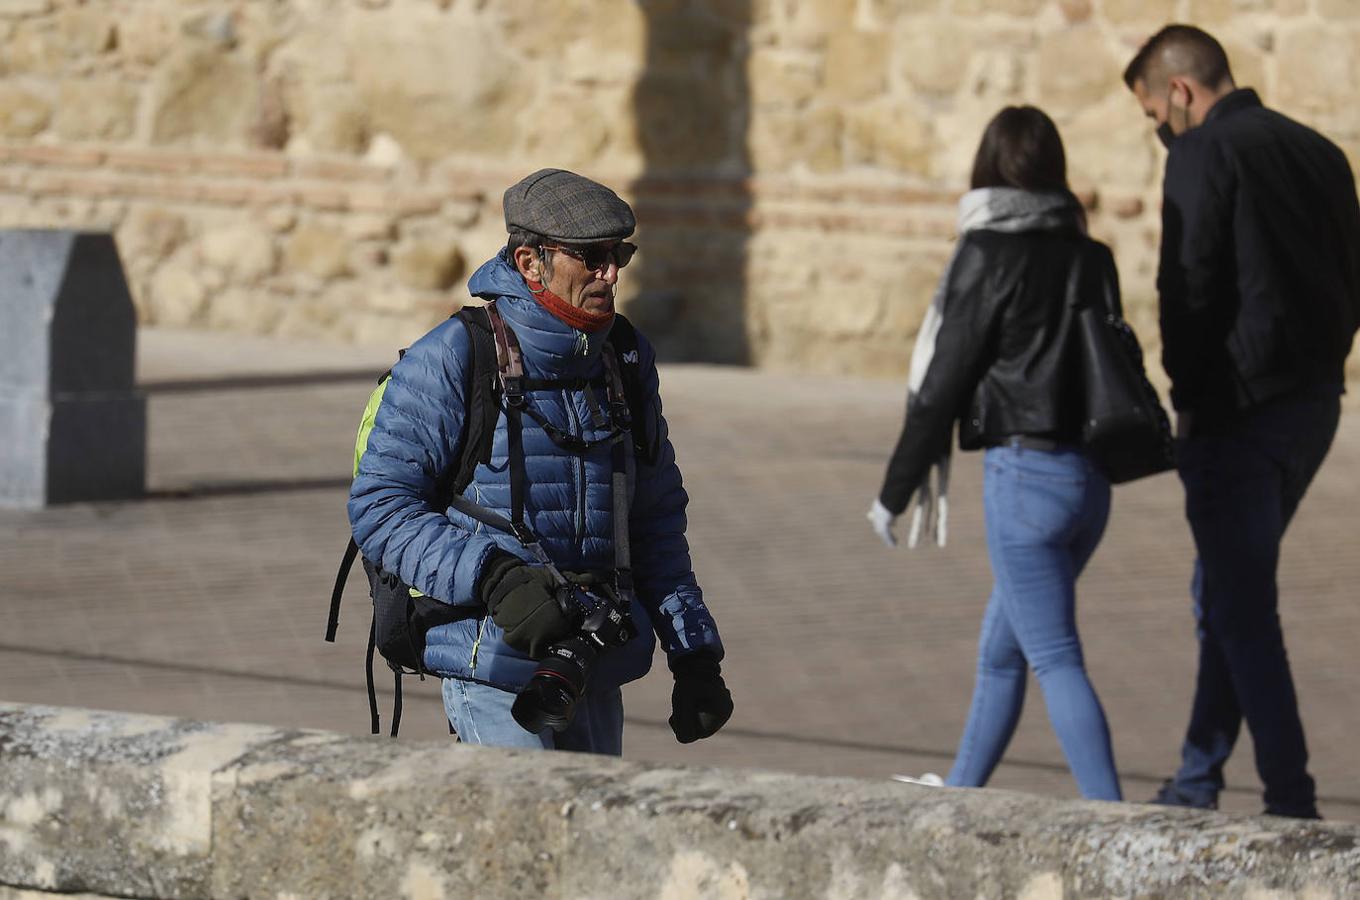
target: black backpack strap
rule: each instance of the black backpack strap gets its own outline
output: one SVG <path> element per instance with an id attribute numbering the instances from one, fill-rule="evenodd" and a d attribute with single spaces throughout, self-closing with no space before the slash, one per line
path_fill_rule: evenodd
<path id="1" fill-rule="evenodd" d="M 373 662 L 376 646 L 376 613 L 371 623 L 369 639 L 366 654 L 366 680 L 370 712 L 371 733 L 375 735 L 380 734 L 380 724 L 373 673 Z"/>
<path id="2" fill-rule="evenodd" d="M 659 442 L 649 417 L 642 382 L 637 333 L 630 321 L 623 314 L 616 314 L 607 341 L 614 348 L 625 395 L 627 400 L 630 416 L 634 449 L 637 456 L 644 464 L 654 465 L 659 455 Z"/>
<path id="3" fill-rule="evenodd" d="M 336 576 L 331 601 L 325 638 L 326 642 L 334 642 L 338 625 L 339 611 L 345 585 L 352 566 L 359 553 L 357 544 L 351 535 L 349 540 Z"/>
<path id="4" fill-rule="evenodd" d="M 403 705 L 402 688 L 402 672 L 398 669 L 394 667 L 394 701 L 391 726 L 390 731 L 390 737 L 395 738 L 398 734 Z"/>

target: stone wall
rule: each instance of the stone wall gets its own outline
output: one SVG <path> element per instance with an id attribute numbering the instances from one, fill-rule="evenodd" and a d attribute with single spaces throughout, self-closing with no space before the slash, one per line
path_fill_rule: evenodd
<path id="1" fill-rule="evenodd" d="M 670 357 L 898 374 L 950 245 L 954 213 L 982 127 L 1002 104 L 1036 102 L 1057 118 L 1067 143 L 1073 184 L 1092 208 L 1093 230 L 1116 248 L 1132 319 L 1146 341 L 1156 340 L 1152 305 L 1161 151 L 1118 75 L 1142 38 L 1169 19 L 1201 23 L 1224 39 L 1239 79 L 1284 111 L 1320 127 L 1354 154 L 1360 145 L 1360 3 L 1345 0 L 410 0 L 0 0 L 0 226 L 105 228 L 115 230 L 143 322 L 406 344 L 461 300 L 466 275 L 502 240 L 498 198 L 505 185 L 542 164 L 572 167 L 618 186 L 639 208 L 641 253 L 620 287 L 625 306 Z"/>
<path id="2" fill-rule="evenodd" d="M 1360 892 L 1360 829 L 1353 825 L 1241 816 L 1133 804 L 1061 801 L 995 790 L 951 790 L 868 780 L 646 765 L 580 754 L 542 753 L 208 723 L 71 709 L 0 704 L 0 900 L 33 900 L 58 894 L 152 898 L 383 897 L 435 900 L 446 897 L 763 898 L 906 898 L 1219 897 L 1338 899 Z"/>

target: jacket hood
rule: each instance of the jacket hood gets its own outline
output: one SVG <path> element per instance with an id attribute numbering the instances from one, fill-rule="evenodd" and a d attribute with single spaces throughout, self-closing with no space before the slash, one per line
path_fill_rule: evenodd
<path id="1" fill-rule="evenodd" d="M 592 333 L 579 331 L 560 320 L 535 300 L 523 278 L 511 263 L 506 250 L 502 250 L 473 273 L 468 283 L 470 294 L 484 300 L 495 300 L 502 317 L 514 331 L 523 351 L 526 375 L 538 378 L 564 378 L 589 377 L 597 368 L 602 347 L 610 329 Z"/>

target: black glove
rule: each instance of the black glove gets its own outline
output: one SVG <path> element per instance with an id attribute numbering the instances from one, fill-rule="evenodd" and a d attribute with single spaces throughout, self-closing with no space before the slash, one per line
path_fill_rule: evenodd
<path id="1" fill-rule="evenodd" d="M 534 658 L 542 658 L 550 645 L 573 632 L 577 625 L 564 611 L 558 599 L 557 585 L 546 567 L 529 565 L 509 554 L 497 553 L 486 564 L 479 588 L 480 596 L 496 624 L 503 628 L 505 642 L 513 648 Z"/>
<path id="2" fill-rule="evenodd" d="M 718 660 L 709 652 L 699 651 L 674 658 L 668 663 L 675 679 L 672 697 L 673 710 L 669 723 L 679 743 L 688 743 L 714 735 L 728 720 L 734 709 L 732 698 L 723 681 Z"/>

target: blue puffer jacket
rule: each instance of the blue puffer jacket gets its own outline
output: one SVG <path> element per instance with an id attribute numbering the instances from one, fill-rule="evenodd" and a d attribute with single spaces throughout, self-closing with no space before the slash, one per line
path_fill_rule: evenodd
<path id="1" fill-rule="evenodd" d="M 425 666 L 441 676 L 475 680 L 516 692 L 531 675 L 536 663 L 508 645 L 477 599 L 477 583 L 490 554 L 498 549 L 530 559 L 516 539 L 453 510 L 431 505 L 437 478 L 457 464 L 472 359 L 469 335 L 461 323 L 451 318 L 418 340 L 394 367 L 353 483 L 348 508 L 354 536 L 364 556 L 431 597 L 480 610 L 474 617 L 432 629 L 427 636 Z M 607 688 L 641 677 L 649 670 L 657 634 L 666 653 L 676 655 L 706 648 L 722 657 L 721 641 L 693 574 L 685 532 L 687 497 L 662 415 L 653 348 L 638 334 L 641 380 L 660 451 L 653 467 L 638 460 L 630 520 L 630 536 L 637 595 L 632 611 L 640 635 L 623 647 L 604 652 L 595 669 L 594 684 Z M 523 435 L 527 480 L 525 517 L 556 564 L 565 571 L 600 571 L 614 568 L 611 454 L 604 444 L 581 456 L 559 449 L 527 415 Z M 526 377 L 536 379 L 598 379 L 602 371 L 601 351 L 606 333 L 586 334 L 567 326 L 536 302 L 502 252 L 474 273 L 468 285 L 473 295 L 493 300 L 522 347 Z M 464 495 L 508 518 L 510 499 L 506 421 L 503 411 L 497 423 L 490 465 L 479 465 Z M 556 426 L 591 441 L 608 433 L 594 428 L 583 391 L 549 390 L 529 393 L 531 405 Z"/>

